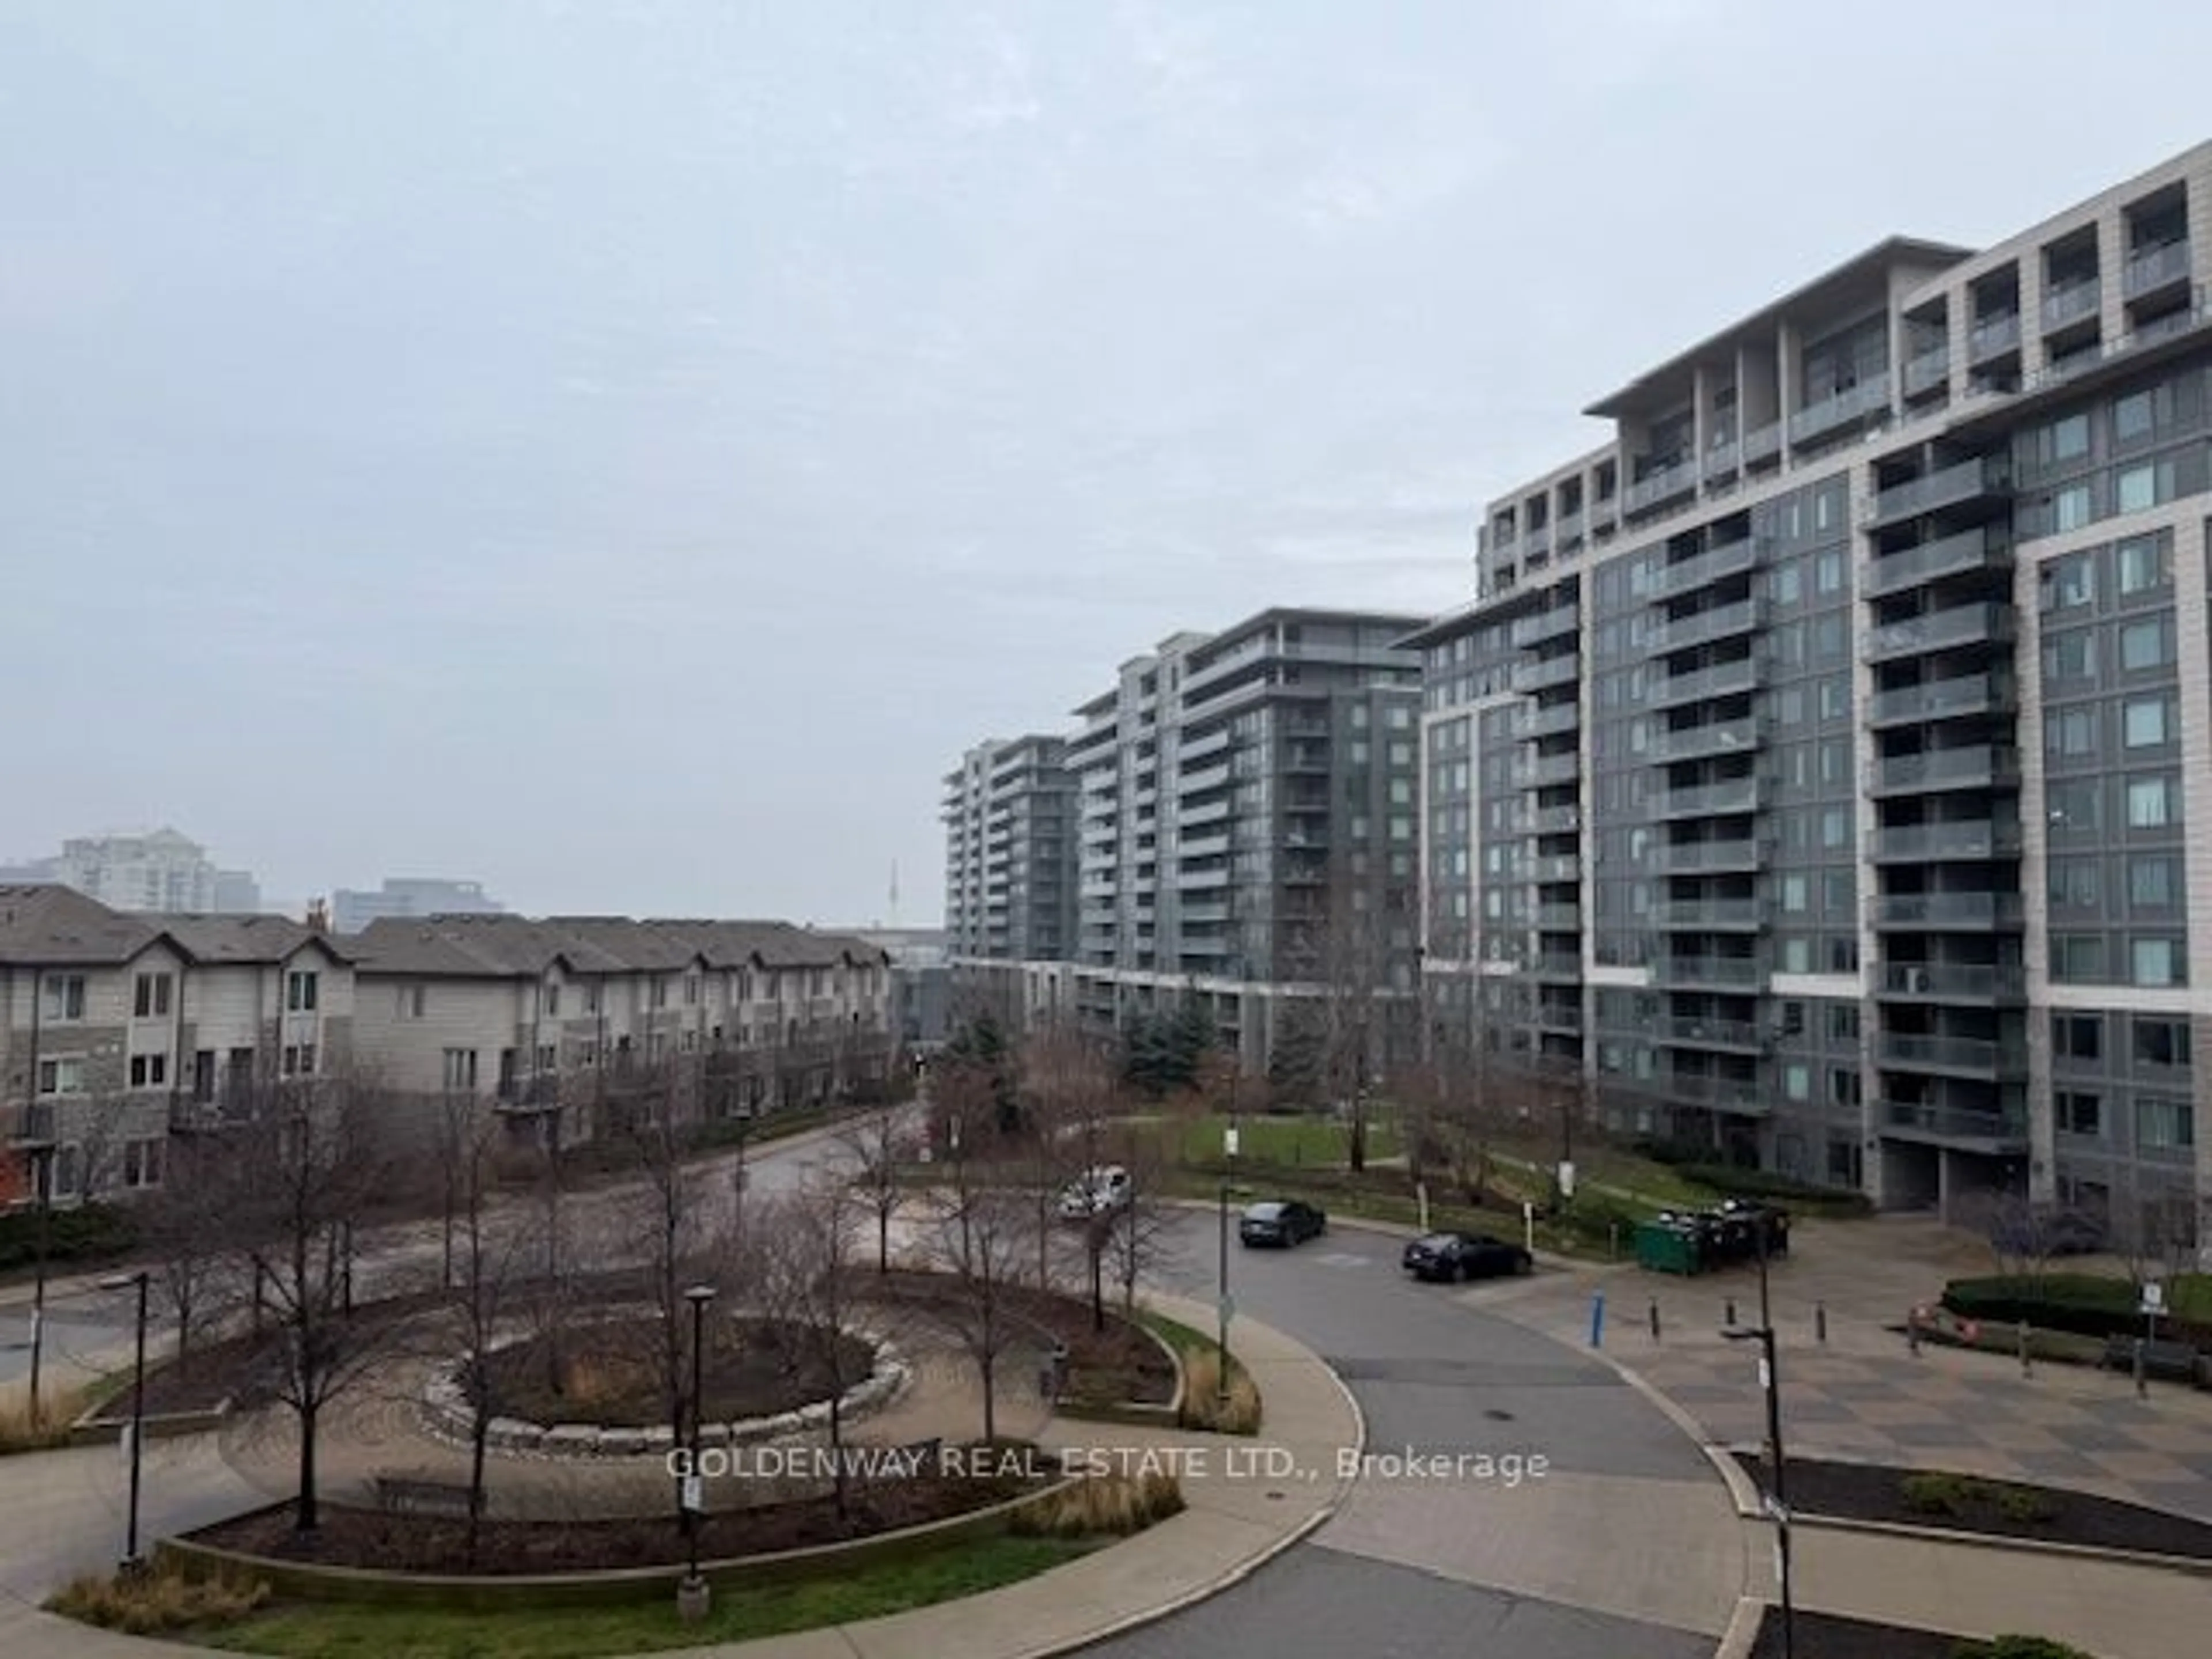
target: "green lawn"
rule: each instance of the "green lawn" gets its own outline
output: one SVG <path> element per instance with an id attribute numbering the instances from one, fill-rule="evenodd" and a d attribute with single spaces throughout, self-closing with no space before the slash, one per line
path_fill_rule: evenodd
<path id="1" fill-rule="evenodd" d="M 1240 1132 L 1239 1160 L 1256 1164 L 1340 1169 L 1349 1164 L 1350 1125 L 1328 1116 L 1242 1115 L 1237 1120 Z M 1224 1156 L 1224 1133 L 1231 1120 L 1225 1115 L 1211 1113 L 1192 1117 L 1176 1116 L 1156 1120 L 1155 1127 L 1174 1162 L 1188 1168 L 1218 1169 Z M 1367 1121 L 1367 1156 L 1370 1161 L 1392 1158 L 1401 1150 L 1395 1124 L 1378 1110 Z"/>
<path id="2" fill-rule="evenodd" d="M 671 1598 L 639 1605 L 486 1613 L 441 1612 L 373 1605 L 294 1604 L 272 1607 L 234 1625 L 191 1636 L 204 1646 L 301 1659 L 583 1659 L 754 1638 L 882 1616 L 1002 1587 L 1072 1560 L 1093 1547 L 1082 1540 L 1003 1535 L 841 1577 L 716 1590 L 709 1619 L 694 1626 L 678 1621 Z"/>

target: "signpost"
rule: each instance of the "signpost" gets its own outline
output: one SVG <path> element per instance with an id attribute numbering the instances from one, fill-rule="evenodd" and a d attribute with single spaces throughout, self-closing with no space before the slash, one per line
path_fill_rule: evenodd
<path id="1" fill-rule="evenodd" d="M 1524 1246 L 1533 1256 L 1534 1247 L 1534 1206 L 1532 1201 L 1524 1200 L 1522 1206 L 1524 1229 Z"/>

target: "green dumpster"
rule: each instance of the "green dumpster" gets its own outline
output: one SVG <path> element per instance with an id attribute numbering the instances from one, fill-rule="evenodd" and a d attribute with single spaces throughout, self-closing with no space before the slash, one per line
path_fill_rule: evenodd
<path id="1" fill-rule="evenodd" d="M 1689 1276 L 1699 1273 L 1701 1263 L 1697 1230 L 1666 1221 L 1650 1221 L 1639 1224 L 1636 1239 L 1638 1263 L 1644 1269 Z"/>

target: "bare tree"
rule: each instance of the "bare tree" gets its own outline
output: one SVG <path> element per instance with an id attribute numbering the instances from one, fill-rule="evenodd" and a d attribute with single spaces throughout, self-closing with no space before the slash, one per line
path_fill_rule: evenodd
<path id="1" fill-rule="evenodd" d="M 980 1179 L 972 1165 L 963 1164 L 954 1185 L 939 1190 L 937 1202 L 940 1246 L 957 1280 L 945 1321 L 951 1333 L 976 1367 L 982 1394 L 982 1436 L 988 1441 L 996 1438 L 995 1394 L 1000 1363 L 1018 1333 L 1009 1303 L 1029 1246 L 1034 1218 L 1025 1196 L 995 1180 Z"/>
<path id="2" fill-rule="evenodd" d="M 1354 1172 L 1364 1170 L 1367 1156 L 1370 1085 L 1386 1045 L 1389 990 L 1386 920 L 1370 906 L 1374 896 L 1367 886 L 1340 871 L 1329 883 L 1324 908 L 1320 915 L 1293 926 L 1289 947 L 1297 977 L 1310 986 L 1314 1006 L 1309 1012 L 1317 1022 L 1317 1067 L 1326 1097 L 1348 1115 L 1348 1161 Z"/>
<path id="3" fill-rule="evenodd" d="M 1103 1328 L 1103 1299 L 1098 1285 L 1100 1256 L 1111 1256 L 1125 1317 L 1134 1317 L 1137 1285 L 1141 1277 L 1168 1255 L 1176 1213 L 1170 1203 L 1166 1181 L 1169 1161 L 1158 1140 L 1141 1133 L 1137 1124 L 1124 1124 L 1121 1128 L 1118 1154 L 1129 1176 L 1127 1202 L 1113 1215 L 1103 1248 L 1092 1260 L 1094 1328 Z"/>
<path id="4" fill-rule="evenodd" d="M 914 1134 L 904 1126 L 902 1111 L 892 1105 L 879 1105 L 842 1126 L 838 1137 L 839 1144 L 852 1158 L 855 1172 L 853 1190 L 873 1218 L 878 1275 L 888 1274 L 890 1224 L 907 1197 L 901 1176 L 916 1149 Z"/>
<path id="5" fill-rule="evenodd" d="M 610 1127 L 636 1166 L 633 1182 L 624 1192 L 616 1223 L 633 1249 L 641 1250 L 659 1332 L 653 1360 L 672 1425 L 684 1422 L 690 1394 L 690 1310 L 684 1293 L 692 1283 L 711 1243 L 713 1208 L 704 1171 L 687 1160 L 696 1127 L 696 1103 L 683 1085 L 690 1072 L 665 1058 L 635 1064 Z"/>
<path id="6" fill-rule="evenodd" d="M 1114 1066 L 1099 1045 L 1069 1023 L 1054 1020 L 1042 1023 L 1025 1035 L 1018 1052 L 1024 1179 L 1034 1200 L 1038 1288 L 1049 1289 L 1054 1197 L 1066 1179 L 1097 1163 L 1096 1151 L 1106 1115 L 1113 1103 Z"/>
<path id="7" fill-rule="evenodd" d="M 791 1358 L 822 1382 L 829 1397 L 825 1428 L 830 1454 L 835 1510 L 841 1528 L 848 1520 L 849 1476 L 843 1454 L 846 1436 L 842 1397 L 866 1376 L 867 1365 L 851 1334 L 859 1302 L 854 1233 L 854 1194 L 841 1182 L 828 1180 L 770 1199 L 757 1225 L 750 1280 L 785 1334 Z"/>
<path id="8" fill-rule="evenodd" d="M 317 1453 L 324 1411 L 368 1372 L 390 1334 L 389 1321 L 356 1316 L 352 1307 L 351 1237 L 356 1224 L 377 1205 L 398 1164 L 380 1094 L 356 1073 L 283 1080 L 258 1091 L 253 1124 L 229 1139 L 233 1153 L 226 1190 L 210 1200 L 232 1204 L 247 1243 L 244 1254 L 283 1338 L 275 1371 L 276 1397 L 293 1413 L 299 1436 L 295 1528 L 312 1534 L 319 1522 Z"/>
<path id="9" fill-rule="evenodd" d="M 223 1190 L 223 1167 L 234 1155 L 224 1137 L 211 1134 L 179 1133 L 167 1141 L 162 1182 L 142 1200 L 137 1210 L 140 1243 L 173 1320 L 176 1335 L 175 1362 L 180 1371 L 191 1364 L 197 1339 L 244 1299 L 239 1269 L 237 1218 L 228 1203 L 210 1201 L 210 1195 Z"/>

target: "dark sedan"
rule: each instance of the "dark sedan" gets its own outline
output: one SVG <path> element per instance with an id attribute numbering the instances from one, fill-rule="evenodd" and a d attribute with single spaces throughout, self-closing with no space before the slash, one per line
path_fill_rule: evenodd
<path id="1" fill-rule="evenodd" d="M 1243 1212 L 1239 1222 L 1239 1237 L 1244 1246 L 1287 1248 L 1326 1232 L 1326 1214 L 1316 1207 L 1298 1200 L 1270 1200 L 1251 1204 Z"/>
<path id="2" fill-rule="evenodd" d="M 1405 1270 L 1421 1280 L 1446 1281 L 1525 1274 L 1532 1270 L 1533 1260 L 1528 1250 L 1489 1236 L 1457 1232 L 1429 1234 L 1407 1244 L 1401 1261 Z"/>

